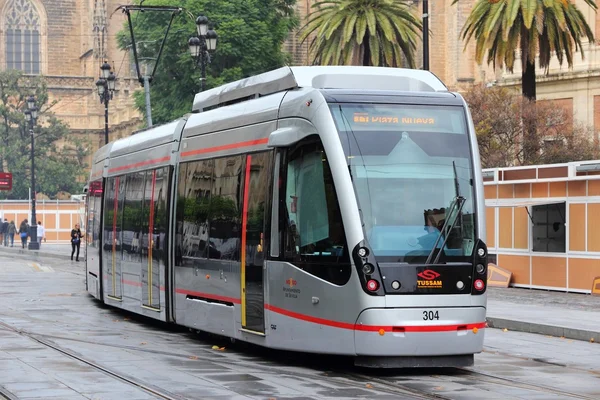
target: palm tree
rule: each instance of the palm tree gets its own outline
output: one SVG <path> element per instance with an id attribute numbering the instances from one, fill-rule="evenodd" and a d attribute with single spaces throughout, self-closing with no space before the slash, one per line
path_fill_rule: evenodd
<path id="1" fill-rule="evenodd" d="M 476 61 L 481 64 L 486 50 L 488 64 L 493 64 L 494 68 L 505 66 L 512 74 L 517 49 L 521 51 L 522 73 L 522 93 L 527 99 L 536 100 L 535 68 L 536 56 L 539 56 L 539 65 L 547 71 L 552 57 L 555 53 L 561 66 L 565 58 L 570 68 L 573 64 L 573 52 L 579 50 L 584 57 L 582 38 L 587 38 L 590 43 L 594 43 L 594 36 L 582 13 L 576 6 L 573 0 L 477 0 L 462 31 L 463 39 L 468 43 L 474 36 L 476 41 Z M 596 10 L 595 0 L 584 0 L 586 4 Z M 454 0 L 453 5 L 460 0 Z"/>
<path id="2" fill-rule="evenodd" d="M 311 35 L 310 51 L 315 63 L 325 65 L 347 65 L 358 61 L 363 65 L 399 67 L 404 57 L 411 68 L 415 66 L 415 51 L 419 34 L 422 29 L 421 22 L 414 15 L 407 0 L 322 0 L 313 5 L 314 11 L 310 13 L 308 22 L 302 29 L 300 37 L 303 43 Z"/>

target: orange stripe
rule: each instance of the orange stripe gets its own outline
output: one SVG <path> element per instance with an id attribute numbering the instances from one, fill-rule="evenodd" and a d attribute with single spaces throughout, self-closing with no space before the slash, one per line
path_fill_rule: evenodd
<path id="1" fill-rule="evenodd" d="M 216 152 L 226 150 L 255 146 L 268 143 L 268 138 L 260 139 L 242 142 L 235 143 L 224 145 L 207 148 L 192 150 L 180 153 L 182 157 L 186 157 L 194 155 Z"/>
<path id="2" fill-rule="evenodd" d="M 171 160 L 169 156 L 168 156 L 157 159 L 154 159 L 136 163 L 122 166 L 118 167 L 111 168 L 108 172 L 115 172 L 134 168 L 149 165 L 155 164 Z"/>

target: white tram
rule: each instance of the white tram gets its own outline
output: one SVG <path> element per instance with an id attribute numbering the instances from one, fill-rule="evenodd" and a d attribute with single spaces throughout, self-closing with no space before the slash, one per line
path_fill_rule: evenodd
<path id="1" fill-rule="evenodd" d="M 459 94 L 449 92 L 440 80 L 428 71 L 370 67 L 284 67 L 197 94 L 192 113 L 170 123 L 144 130 L 104 146 L 95 155 L 88 189 L 87 258 L 87 290 L 103 303 L 153 318 L 273 348 L 355 356 L 356 364 L 377 367 L 459 366 L 472 365 L 474 354 L 482 351 L 486 313 L 487 260 L 484 197 L 477 142 L 468 107 Z"/>

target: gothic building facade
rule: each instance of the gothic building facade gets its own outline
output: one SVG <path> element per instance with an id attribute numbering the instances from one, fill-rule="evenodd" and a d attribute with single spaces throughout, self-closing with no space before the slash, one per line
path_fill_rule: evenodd
<path id="1" fill-rule="evenodd" d="M 136 79 L 131 77 L 131 64 L 128 53 L 117 49 L 116 34 L 124 25 L 125 18 L 121 12 L 113 13 L 117 7 L 126 2 L 115 0 L 0 0 L 0 68 L 21 70 L 25 75 L 44 75 L 48 84 L 50 104 L 55 103 L 50 109 L 57 117 L 68 124 L 72 133 L 88 140 L 91 154 L 104 143 L 104 106 L 100 103 L 95 83 L 99 76 L 101 63 L 108 61 L 117 77 L 116 91 L 109 105 L 109 126 L 110 140 L 127 135 L 139 126 L 142 118 L 134 107 L 132 93 L 139 87 Z"/>

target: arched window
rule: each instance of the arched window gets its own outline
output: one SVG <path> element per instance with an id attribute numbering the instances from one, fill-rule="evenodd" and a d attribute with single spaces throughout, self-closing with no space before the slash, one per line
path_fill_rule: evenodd
<path id="1" fill-rule="evenodd" d="M 41 26 L 40 15 L 31 0 L 9 0 L 3 15 L 5 31 L 5 59 L 7 69 L 15 69 L 20 70 L 27 74 L 40 74 L 42 69 L 41 60 Z"/>

